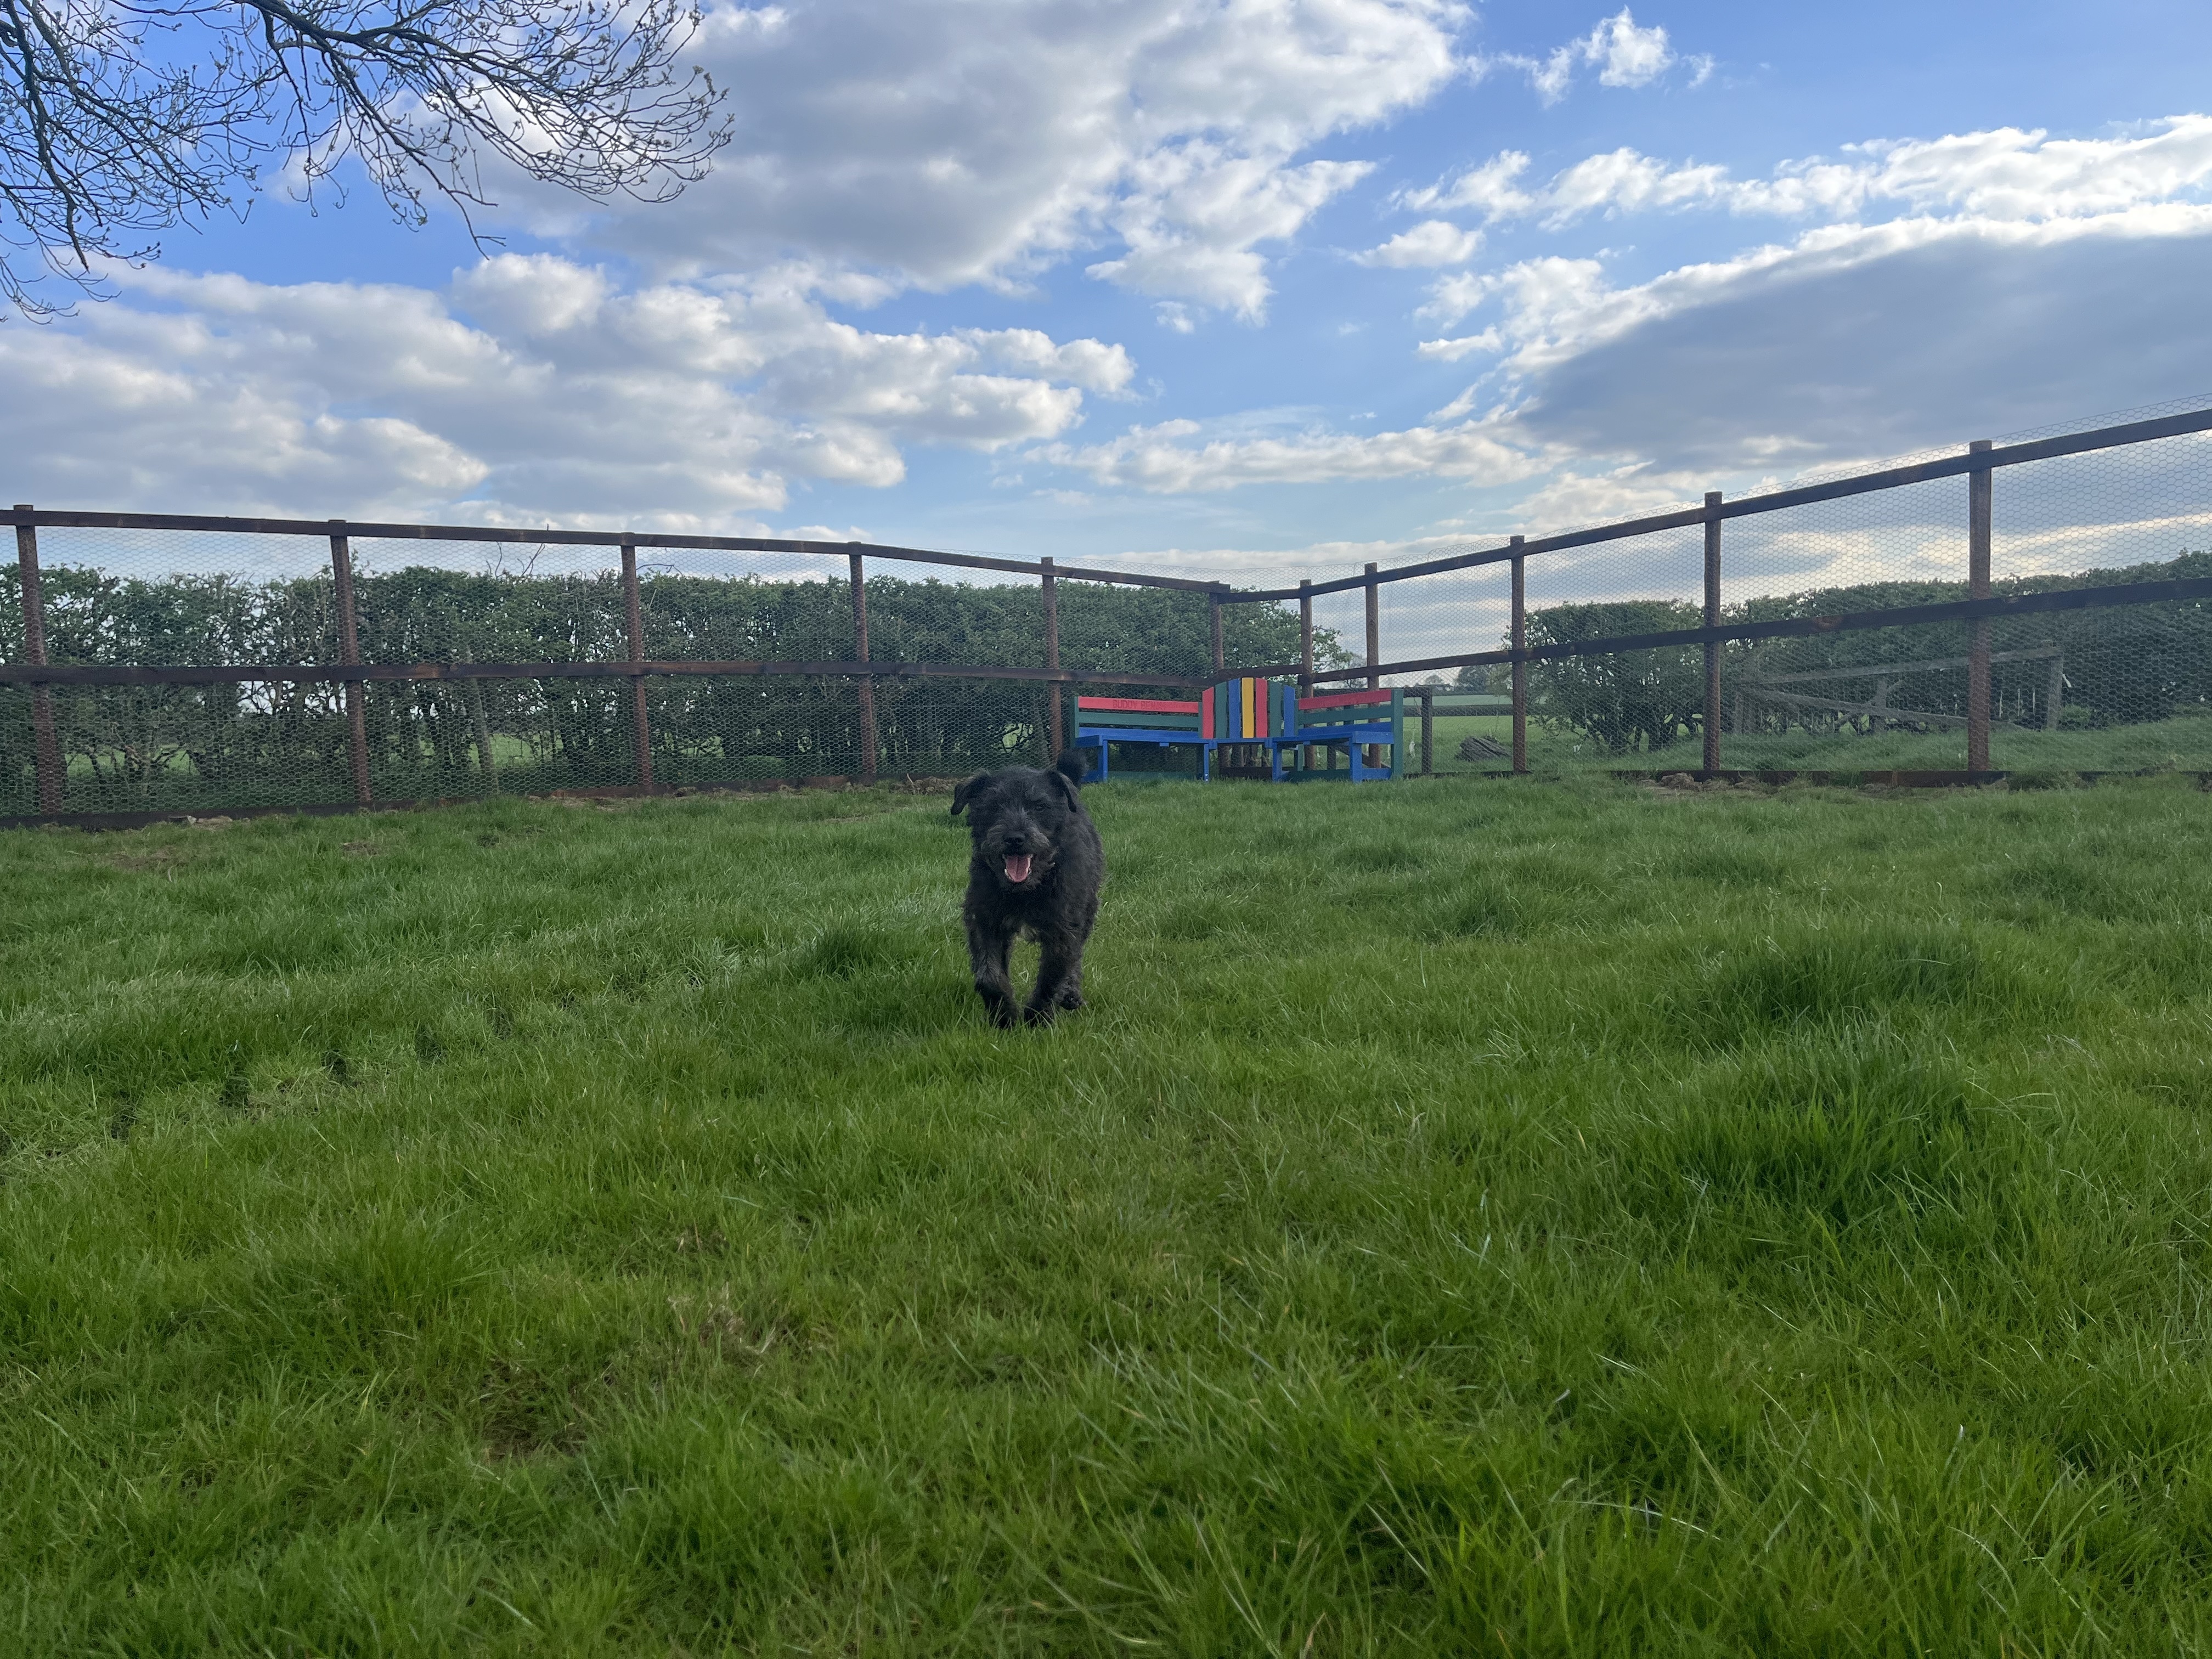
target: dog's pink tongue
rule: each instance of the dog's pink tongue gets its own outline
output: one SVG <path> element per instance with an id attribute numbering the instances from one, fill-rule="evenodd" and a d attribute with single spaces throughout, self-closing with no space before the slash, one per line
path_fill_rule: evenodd
<path id="1" fill-rule="evenodd" d="M 1007 855 L 1005 861 L 1006 878 L 1011 883 L 1018 884 L 1025 881 L 1030 874 L 1032 862 L 1032 855 Z"/>

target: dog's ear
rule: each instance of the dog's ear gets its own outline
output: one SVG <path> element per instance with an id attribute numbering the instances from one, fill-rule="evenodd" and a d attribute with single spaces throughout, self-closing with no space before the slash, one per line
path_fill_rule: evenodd
<path id="1" fill-rule="evenodd" d="M 1070 784 L 1079 787 L 1085 781 L 1088 772 L 1087 757 L 1079 750 L 1072 748 L 1062 751 L 1054 762 L 1053 770 L 1066 779 Z"/>
<path id="2" fill-rule="evenodd" d="M 956 816 L 961 814 L 981 787 L 988 782 L 992 775 L 986 773 L 979 773 L 970 776 L 955 787 L 949 813 Z"/>

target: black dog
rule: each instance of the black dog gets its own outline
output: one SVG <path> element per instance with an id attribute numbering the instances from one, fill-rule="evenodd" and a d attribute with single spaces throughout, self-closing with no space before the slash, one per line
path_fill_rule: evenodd
<path id="1" fill-rule="evenodd" d="M 1017 934 L 1036 939 L 1042 950 L 1036 986 L 1019 1017 L 1033 1024 L 1050 1023 L 1059 1009 L 1081 1007 L 1081 957 L 1095 921 L 1105 870 L 1103 845 L 1078 792 L 1086 767 L 1080 753 L 1068 750 L 1048 770 L 1018 768 L 971 776 L 955 788 L 951 812 L 969 814 L 973 848 L 963 913 L 975 983 L 994 1024 L 1009 1027 L 1017 1022 L 1017 1003 L 1009 976 L 1009 951 Z"/>

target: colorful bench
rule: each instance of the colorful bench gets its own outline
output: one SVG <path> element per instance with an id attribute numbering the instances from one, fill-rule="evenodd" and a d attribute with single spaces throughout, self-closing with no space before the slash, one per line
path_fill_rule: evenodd
<path id="1" fill-rule="evenodd" d="M 1299 769 L 1298 755 L 1310 745 L 1347 747 L 1352 781 L 1405 777 L 1404 692 L 1397 688 L 1299 695 L 1294 682 L 1243 677 L 1206 688 L 1195 701 L 1076 696 L 1074 742 L 1079 749 L 1097 750 L 1092 775 L 1102 781 L 1109 775 L 1109 744 L 1193 744 L 1200 750 L 1198 776 L 1212 776 L 1215 752 L 1224 747 L 1264 750 L 1268 775 L 1277 781 Z M 1391 763 L 1378 767 L 1366 763 L 1361 750 L 1373 745 L 1390 745 Z"/>
<path id="2" fill-rule="evenodd" d="M 1194 744 L 1200 747 L 1200 776 L 1210 775 L 1211 743 L 1201 732 L 1202 701 L 1134 699 L 1079 696 L 1075 700 L 1075 745 L 1078 750 L 1096 750 L 1096 760 L 1091 769 L 1094 781 L 1106 781 L 1109 771 L 1109 743 L 1145 743 L 1165 749 L 1175 744 Z"/>
<path id="3" fill-rule="evenodd" d="M 1319 691 L 1298 696 L 1292 689 L 1289 727 L 1281 738 L 1285 744 L 1344 744 L 1347 751 L 1352 782 L 1409 776 L 1404 734 L 1405 696 L 1403 688 L 1379 688 L 1342 692 Z M 1378 767 L 1365 762 L 1363 749 L 1385 744 L 1391 748 L 1390 763 Z"/>
<path id="4" fill-rule="evenodd" d="M 1294 725 L 1295 684 L 1255 677 L 1243 677 L 1218 684 L 1200 693 L 1200 727 L 1209 737 L 1212 751 L 1222 749 L 1264 750 L 1266 771 L 1273 781 L 1281 781 L 1285 774 L 1280 744 L 1286 721 Z M 1237 769 L 1249 773 L 1261 769 L 1255 764 Z"/>

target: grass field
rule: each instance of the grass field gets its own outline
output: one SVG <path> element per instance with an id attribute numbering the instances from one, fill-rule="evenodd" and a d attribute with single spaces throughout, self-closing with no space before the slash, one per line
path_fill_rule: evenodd
<path id="1" fill-rule="evenodd" d="M 2212 770 L 2212 719 L 2185 717 L 2053 733 L 1997 725 L 1991 732 L 1991 766 L 2004 770 L 2142 771 L 2163 769 Z M 1791 732 L 1781 734 L 1724 734 L 1723 763 L 1729 769 L 1785 770 L 1959 769 L 1966 766 L 1966 733 L 1957 729 L 1920 732 L 1899 731 L 1864 735 Z M 1530 769 L 1540 773 L 1626 770 L 1652 772 L 1701 765 L 1701 740 L 1693 735 L 1667 749 L 1617 753 L 1572 730 L 1534 720 L 1528 729 Z M 1461 760 L 1456 751 L 1464 738 L 1478 734 L 1510 750 L 1510 719 L 1478 715 L 1436 717 L 1432 764 L 1438 774 L 1504 769 L 1510 763 L 1499 759 Z"/>
<path id="2" fill-rule="evenodd" d="M 1448 780 L 1363 789 L 1133 784 L 1095 795 L 1114 870 L 1082 1017 L 1043 1034 L 987 1029 L 954 939 L 966 841 L 938 799 L 870 792 L 585 807 L 513 801 L 409 816 L 0 836 L 0 1651 L 28 1655 L 922 1653 L 2160 1654 L 2212 1652 L 2212 800 L 2172 779 L 2024 793 L 1712 793 Z"/>

